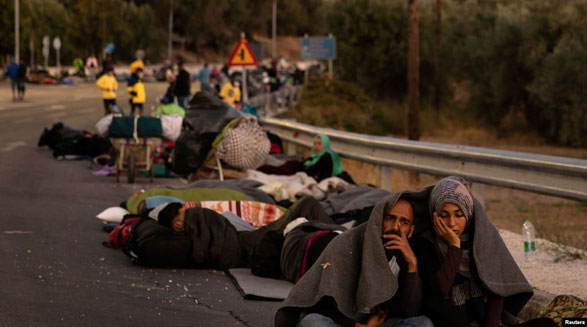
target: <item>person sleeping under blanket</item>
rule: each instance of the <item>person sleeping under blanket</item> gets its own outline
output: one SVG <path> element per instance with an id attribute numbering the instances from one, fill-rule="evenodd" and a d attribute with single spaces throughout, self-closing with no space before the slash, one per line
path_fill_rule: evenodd
<path id="1" fill-rule="evenodd" d="M 329 243 L 336 237 L 347 229 L 342 226 L 334 224 L 327 224 L 319 222 L 309 222 L 304 218 L 297 218 L 286 226 L 284 232 L 285 240 L 281 250 L 280 265 L 283 278 L 295 284 L 312 266 Z"/>
<path id="2" fill-rule="evenodd" d="M 226 269 L 250 266 L 253 273 L 265 277 L 281 278 L 279 260 L 284 239 L 283 232 L 287 224 L 299 217 L 304 217 L 310 221 L 317 221 L 329 224 L 333 223 L 320 204 L 314 198 L 306 197 L 299 200 L 277 220 L 254 231 L 239 231 L 223 216 L 212 210 L 199 207 L 186 209 L 179 203 L 171 203 L 159 212 L 158 221 L 150 220 L 138 224 L 134 229 L 134 234 L 129 237 L 130 246 L 138 256 L 137 262 L 155 266 L 171 266 L 214 269 Z M 157 250 L 163 246 L 170 252 L 174 252 L 172 243 L 176 241 L 178 245 L 177 252 L 189 254 L 181 256 L 176 260 L 169 261 Z M 151 239 L 149 234 L 158 235 Z M 165 240 L 176 240 L 170 243 Z"/>

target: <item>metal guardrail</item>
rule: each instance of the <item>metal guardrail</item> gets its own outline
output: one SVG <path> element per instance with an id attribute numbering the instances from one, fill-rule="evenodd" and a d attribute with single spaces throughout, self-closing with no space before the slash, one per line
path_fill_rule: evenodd
<path id="1" fill-rule="evenodd" d="M 381 182 L 383 188 L 391 188 L 391 167 L 442 176 L 458 175 L 466 178 L 470 181 L 528 191 L 583 201 L 587 201 L 587 160 L 533 154 L 476 147 L 413 141 L 394 138 L 373 136 L 322 128 L 296 122 L 270 118 L 261 119 L 264 128 L 292 144 L 311 148 L 315 134 L 320 133 L 328 135 L 333 149 L 342 156 L 381 166 Z"/>
<path id="2" fill-rule="evenodd" d="M 261 94 L 253 97 L 248 100 L 248 104 L 254 105 L 259 109 L 265 112 L 265 116 L 273 116 L 293 105 L 298 101 L 301 95 L 302 89 L 302 85 L 298 85 L 279 89 L 280 90 L 274 92 Z"/>

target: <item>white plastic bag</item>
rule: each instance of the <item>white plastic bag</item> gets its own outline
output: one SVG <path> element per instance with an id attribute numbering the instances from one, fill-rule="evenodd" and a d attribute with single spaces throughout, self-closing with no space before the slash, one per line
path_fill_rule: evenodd
<path id="1" fill-rule="evenodd" d="M 108 133 L 109 127 L 111 124 L 114 116 L 122 116 L 119 114 L 108 114 L 100 119 L 96 124 L 95 127 L 96 130 L 98 135 L 102 137 L 106 137 Z"/>
<path id="2" fill-rule="evenodd" d="M 179 136 L 180 136 L 181 132 L 182 125 L 183 119 L 181 116 L 175 115 L 161 115 L 160 117 L 162 128 L 162 136 L 167 139 L 171 141 L 176 141 Z"/>

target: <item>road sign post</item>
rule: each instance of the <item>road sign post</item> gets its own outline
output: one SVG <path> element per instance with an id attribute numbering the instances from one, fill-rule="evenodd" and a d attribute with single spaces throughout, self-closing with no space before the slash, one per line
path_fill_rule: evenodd
<path id="1" fill-rule="evenodd" d="M 44 64 L 45 70 L 48 66 L 49 52 L 50 41 L 50 37 L 47 35 L 45 35 L 42 42 L 43 44 L 42 54 L 44 58 Z"/>
<path id="2" fill-rule="evenodd" d="M 233 51 L 228 61 L 228 66 L 242 66 L 242 82 L 243 84 L 242 88 L 243 92 L 242 97 L 242 103 L 248 102 L 247 79 L 247 73 L 246 66 L 258 66 L 258 62 L 249 45 L 245 37 L 244 33 L 241 33 L 241 38 L 236 46 Z"/>
<path id="3" fill-rule="evenodd" d="M 61 42 L 59 37 L 55 37 L 53 40 L 53 47 L 55 48 L 56 52 L 57 76 L 61 77 L 61 71 L 60 58 L 60 54 Z"/>

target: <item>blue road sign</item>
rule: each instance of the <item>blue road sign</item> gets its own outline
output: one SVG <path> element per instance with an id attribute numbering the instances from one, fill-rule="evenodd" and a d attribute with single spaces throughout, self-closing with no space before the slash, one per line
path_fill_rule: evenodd
<path id="1" fill-rule="evenodd" d="M 332 37 L 305 37 L 301 40 L 302 44 L 301 59 L 314 59 L 331 60 L 336 58 L 336 38 Z"/>

